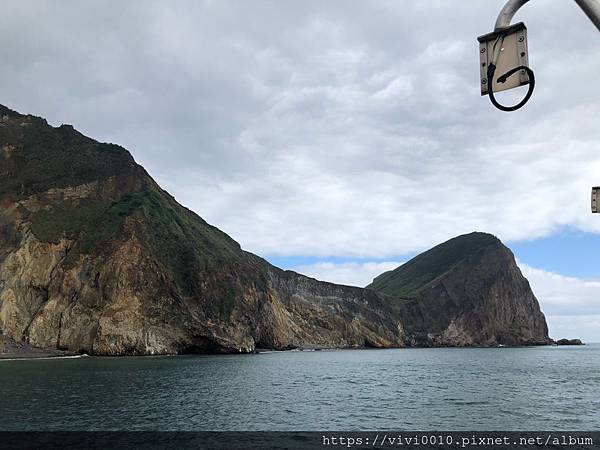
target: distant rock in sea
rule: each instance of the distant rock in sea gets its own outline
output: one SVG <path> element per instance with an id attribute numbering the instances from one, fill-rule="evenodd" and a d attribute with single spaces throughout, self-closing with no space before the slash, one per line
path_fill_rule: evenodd
<path id="1" fill-rule="evenodd" d="M 481 232 L 461 236 L 436 247 L 395 270 L 380 276 L 366 289 L 326 283 L 289 271 L 284 271 L 243 250 L 237 242 L 181 205 L 158 185 L 125 149 L 116 145 L 100 143 L 77 132 L 72 126 L 51 127 L 43 118 L 20 114 L 0 105 L 0 332 L 17 342 L 63 351 L 101 355 L 139 355 L 181 353 L 216 353 L 251 352 L 258 348 L 272 349 L 362 347 L 535 345 L 551 343 L 544 317 L 526 279 L 521 274 L 510 251 L 495 237 Z"/>
<path id="2" fill-rule="evenodd" d="M 555 341 L 556 345 L 586 345 L 579 339 L 568 339 L 565 338 Z"/>

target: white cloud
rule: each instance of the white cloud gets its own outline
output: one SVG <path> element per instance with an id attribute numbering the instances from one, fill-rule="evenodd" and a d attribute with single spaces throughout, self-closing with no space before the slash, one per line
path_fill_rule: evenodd
<path id="1" fill-rule="evenodd" d="M 519 266 L 523 274 L 528 280 L 545 313 L 552 316 L 600 315 L 600 281 L 594 280 L 586 280 L 562 275 L 530 267 L 519 261 Z"/>
<path id="2" fill-rule="evenodd" d="M 293 267 L 290 270 L 321 280 L 345 285 L 363 287 L 371 283 L 374 278 L 384 272 L 395 269 L 403 263 L 388 260 L 387 262 L 372 262 L 358 263 L 354 262 L 342 263 L 321 262 L 308 265 L 301 265 Z"/>
<path id="3" fill-rule="evenodd" d="M 524 276 L 529 280 L 531 287 L 539 301 L 542 310 L 546 315 L 550 336 L 555 339 L 566 338 L 579 338 L 586 342 L 600 342 L 600 281 L 594 280 L 585 280 L 573 277 L 569 277 L 554 273 L 530 267 L 521 262 L 517 262 Z"/>
<path id="4" fill-rule="evenodd" d="M 528 239 L 549 234 L 562 225 L 600 233 L 600 222 L 589 213 L 589 188 L 599 183 L 600 157 L 599 96 L 600 49 L 595 29 L 572 2 L 546 0 L 543 6 L 531 4 L 518 16 L 529 24 L 530 59 L 538 80 L 535 96 L 524 110 L 508 115 L 495 110 L 479 93 L 476 36 L 489 31 L 504 1 L 470 2 L 311 1 L 195 2 L 104 2 L 101 7 L 89 3 L 6 0 L 0 20 L 0 102 L 21 111 L 46 116 L 51 123 L 69 122 L 90 136 L 126 145 L 161 185 L 211 223 L 229 233 L 247 249 L 263 255 L 298 255 L 388 258 L 426 248 L 456 235 L 475 230 L 492 232 L 504 240 Z M 562 24 L 558 34 L 551 23 Z"/>
<path id="5" fill-rule="evenodd" d="M 551 337 L 558 339 L 566 338 L 570 339 L 577 338 L 586 343 L 600 343 L 600 315 L 580 316 L 582 315 L 572 316 L 567 315 L 565 316 L 546 316 L 549 327 Z"/>

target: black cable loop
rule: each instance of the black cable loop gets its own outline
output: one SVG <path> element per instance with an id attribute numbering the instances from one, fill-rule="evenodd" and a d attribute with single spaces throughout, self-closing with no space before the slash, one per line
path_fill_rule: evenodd
<path id="1" fill-rule="evenodd" d="M 513 106 L 505 106 L 498 103 L 494 96 L 493 87 L 493 79 L 496 68 L 495 64 L 491 63 L 488 67 L 487 75 L 488 91 L 490 99 L 493 105 L 500 110 L 507 112 L 510 112 L 518 110 L 526 104 L 532 95 L 535 85 L 535 76 L 533 71 L 528 66 L 519 66 L 512 69 L 498 78 L 497 82 L 503 83 L 513 74 L 521 70 L 526 70 L 529 80 L 529 85 L 527 93 L 521 102 Z"/>

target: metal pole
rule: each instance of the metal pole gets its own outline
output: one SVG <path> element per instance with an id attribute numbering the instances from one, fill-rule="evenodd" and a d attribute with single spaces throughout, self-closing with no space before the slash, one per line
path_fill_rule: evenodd
<path id="1" fill-rule="evenodd" d="M 530 0 L 509 0 L 505 5 L 501 11 L 497 19 L 495 26 L 495 31 L 505 28 L 509 26 L 513 17 L 520 8 Z"/>
<path id="2" fill-rule="evenodd" d="M 495 31 L 498 31 L 509 26 L 513 17 L 522 6 L 526 4 L 529 0 L 508 0 L 498 16 L 495 26 Z M 600 32 L 600 2 L 597 0 L 574 0 L 598 29 Z"/>
<path id="3" fill-rule="evenodd" d="M 598 29 L 600 32 L 600 3 L 596 0 L 575 0 L 579 6 Z"/>

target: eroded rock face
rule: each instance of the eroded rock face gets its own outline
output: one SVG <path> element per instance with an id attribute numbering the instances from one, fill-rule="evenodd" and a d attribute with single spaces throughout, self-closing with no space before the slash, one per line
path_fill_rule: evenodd
<path id="1" fill-rule="evenodd" d="M 384 291 L 393 298 L 394 289 L 402 294 L 397 296 L 399 314 L 407 325 L 408 344 L 418 346 L 447 346 L 546 345 L 551 343 L 545 318 L 529 285 L 517 266 L 512 252 L 493 236 L 485 233 L 473 233 L 455 238 L 421 255 L 405 265 L 374 280 L 371 289 Z M 423 274 L 420 284 L 414 282 L 414 274 Z M 460 248 L 468 248 L 466 252 L 456 251 Z"/>
<path id="2" fill-rule="evenodd" d="M 0 330 L 11 339 L 40 347 L 103 355 L 132 355 L 201 352 L 221 353 L 254 351 L 258 346 L 279 349 L 299 347 L 400 347 L 408 345 L 491 345 L 497 342 L 510 343 L 546 342 L 545 321 L 526 282 L 519 278 L 514 261 L 501 251 L 467 267 L 458 267 L 430 285 L 411 301 L 365 289 L 326 283 L 274 267 L 258 257 L 243 251 L 235 241 L 185 208 L 164 192 L 126 150 L 111 144 L 101 144 L 78 133 L 71 126 L 50 127 L 43 119 L 22 115 L 0 106 L 0 249 Z"/>

